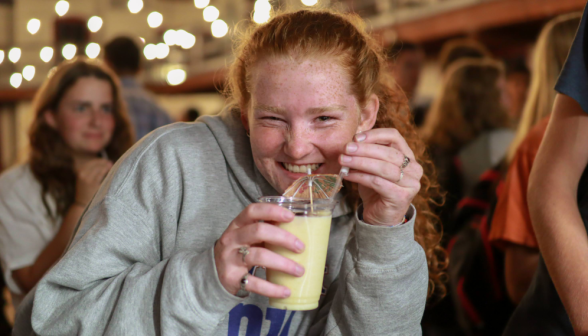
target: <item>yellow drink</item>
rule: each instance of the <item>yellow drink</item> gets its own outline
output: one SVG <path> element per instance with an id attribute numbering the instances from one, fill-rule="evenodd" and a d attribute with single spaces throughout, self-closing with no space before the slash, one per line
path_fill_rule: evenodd
<path id="1" fill-rule="evenodd" d="M 299 254 L 284 248 L 267 244 L 267 248 L 302 265 L 306 270 L 301 278 L 270 269 L 267 270 L 267 278 L 270 282 L 287 287 L 292 291 L 289 298 L 281 299 L 269 298 L 269 304 L 273 307 L 290 310 L 311 310 L 317 308 L 322 288 L 331 223 L 331 211 L 321 211 L 312 215 L 297 215 L 291 223 L 279 223 L 279 227 L 295 235 L 305 244 L 305 250 Z"/>

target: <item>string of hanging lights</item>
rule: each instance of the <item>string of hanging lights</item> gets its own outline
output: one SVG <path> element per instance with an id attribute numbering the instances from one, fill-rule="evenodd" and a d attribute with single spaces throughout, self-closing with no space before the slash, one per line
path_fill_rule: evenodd
<path id="1" fill-rule="evenodd" d="M 163 42 L 157 43 L 149 43 L 144 46 L 143 53 L 147 60 L 164 59 L 170 54 L 170 47 L 177 46 L 183 49 L 190 49 L 196 44 L 196 36 L 182 29 L 177 30 L 169 29 L 163 35 Z M 211 24 L 211 35 L 216 38 L 221 38 L 227 35 L 229 31 L 229 27 L 226 22 L 220 19 L 220 10 L 214 6 L 210 5 L 210 0 L 194 0 L 195 7 L 202 10 L 203 19 Z M 253 21 L 259 24 L 267 22 L 271 15 L 272 7 L 269 0 L 257 0 L 254 6 Z M 23 82 L 23 78 L 28 81 L 32 80 L 35 75 L 35 67 L 31 65 L 23 67 L 22 73 L 13 73 L 10 77 L 10 84 L 17 89 Z M 178 85 L 185 80 L 186 74 L 183 69 L 173 69 L 168 72 L 167 79 L 168 85 Z M 4 60 L 6 55 L 9 61 L 15 64 L 19 62 L 23 51 L 17 47 L 13 47 L 5 55 L 5 51 L 0 49 L 0 65 Z M 147 25 L 152 28 L 159 28 L 163 23 L 163 14 L 153 10 L 147 17 Z M 93 16 L 88 19 L 87 25 L 90 32 L 95 33 L 101 29 L 104 23 L 103 19 L 98 16 Z M 95 42 L 90 42 L 85 49 L 86 55 L 90 58 L 97 58 L 101 51 L 101 46 Z M 127 6 L 130 14 L 138 14 L 144 7 L 143 0 L 128 0 Z M 76 45 L 69 43 L 62 47 L 61 54 L 67 60 L 72 59 L 77 53 Z M 55 11 L 59 17 L 66 15 L 71 5 L 65 0 L 58 0 L 55 5 Z M 42 22 L 38 18 L 31 18 L 27 23 L 27 31 L 34 36 L 41 28 Z M 54 51 L 52 47 L 46 46 L 39 51 L 39 57 L 43 62 L 48 63 L 53 59 Z M 305 6 L 314 6 L 318 0 L 300 0 Z M 140 38 L 144 44 L 146 39 Z"/>

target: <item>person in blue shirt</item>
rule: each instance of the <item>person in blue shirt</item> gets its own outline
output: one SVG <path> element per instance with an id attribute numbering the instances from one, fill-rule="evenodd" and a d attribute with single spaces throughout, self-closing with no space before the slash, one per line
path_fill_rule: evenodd
<path id="1" fill-rule="evenodd" d="M 160 107 L 155 102 L 146 90 L 137 82 L 136 77 L 141 69 L 141 52 L 134 40 L 127 37 L 117 37 L 105 46 L 105 61 L 116 73 L 120 78 L 124 100 L 126 101 L 129 115 L 134 126 L 137 141 L 144 136 L 155 129 L 173 122 L 170 116 Z"/>

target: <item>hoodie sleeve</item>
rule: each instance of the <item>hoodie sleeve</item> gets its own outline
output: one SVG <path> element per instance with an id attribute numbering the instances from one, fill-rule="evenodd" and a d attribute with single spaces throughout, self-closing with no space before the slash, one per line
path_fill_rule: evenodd
<path id="1" fill-rule="evenodd" d="M 40 335 L 166 335 L 210 334 L 233 307 L 243 300 L 227 292 L 217 278 L 213 254 L 214 239 L 189 249 L 177 249 L 178 220 L 184 192 L 181 162 L 177 161 L 177 146 L 159 146 L 144 144 L 116 164 L 101 187 L 82 219 L 79 230 L 65 255 L 38 284 L 34 296 L 31 322 L 33 330 Z M 200 155 L 192 151 L 191 156 Z"/>
<path id="2" fill-rule="evenodd" d="M 95 335 L 99 334 L 122 335 L 127 334 L 158 335 L 163 331 L 170 334 L 209 334 L 216 326 L 241 299 L 227 292 L 216 277 L 211 277 L 216 271 L 211 247 L 201 252 L 185 251 L 173 254 L 169 259 L 160 260 L 158 233 L 146 226 L 139 215 L 132 212 L 126 203 L 107 198 L 88 213 L 85 218 L 96 222 L 37 286 L 35 297 L 32 320 L 33 329 L 39 334 Z"/>
<path id="3" fill-rule="evenodd" d="M 426 302 L 428 286 L 428 271 L 426 257 L 423 249 L 414 239 L 414 227 L 416 216 L 416 209 L 412 205 L 407 216 L 410 220 L 402 225 L 391 227 L 380 227 L 367 224 L 356 218 L 355 232 L 347 244 L 342 266 L 338 277 L 328 290 L 327 296 L 308 335 L 421 335 L 421 320 Z"/>

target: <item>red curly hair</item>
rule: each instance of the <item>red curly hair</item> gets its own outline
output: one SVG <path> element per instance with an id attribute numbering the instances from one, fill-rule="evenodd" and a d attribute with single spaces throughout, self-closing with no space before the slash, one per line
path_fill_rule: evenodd
<path id="1" fill-rule="evenodd" d="M 423 248 L 427 257 L 429 273 L 429 297 L 445 295 L 444 272 L 447 262 L 446 251 L 439 245 L 442 233 L 441 227 L 437 217 L 431 210 L 432 200 L 441 198 L 432 163 L 426 153 L 426 147 L 417 134 L 411 119 L 406 96 L 390 76 L 381 46 L 366 32 L 363 21 L 358 15 L 338 13 L 330 10 L 301 10 L 296 12 L 278 14 L 268 22 L 250 29 L 242 35 L 235 50 L 236 60 L 230 67 L 225 92 L 235 105 L 246 107 L 250 100 L 249 80 L 252 66 L 260 59 L 275 56 L 286 56 L 301 55 L 305 58 L 316 56 L 333 56 L 349 74 L 353 93 L 361 106 L 365 105 L 368 97 L 372 94 L 376 94 L 380 102 L 375 128 L 396 128 L 406 140 L 425 172 L 421 181 L 421 189 L 413 202 L 419 214 L 415 226 L 415 239 Z M 352 184 L 345 190 L 350 190 L 346 196 L 347 202 L 356 207 L 359 200 L 357 185 Z"/>

